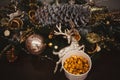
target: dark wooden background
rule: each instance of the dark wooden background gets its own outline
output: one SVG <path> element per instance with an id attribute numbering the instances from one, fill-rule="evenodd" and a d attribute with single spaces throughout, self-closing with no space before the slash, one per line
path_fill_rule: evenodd
<path id="1" fill-rule="evenodd" d="M 8 63 L 7 61 L 3 59 L 4 60 L 0 60 L 0 80 L 69 80 L 65 77 L 64 72 L 59 72 L 59 71 L 55 74 L 53 74 L 53 71 L 55 63 L 49 60 L 38 58 L 37 56 L 27 55 L 21 55 L 16 62 L 12 63 Z M 120 51 L 118 50 L 114 50 L 109 52 L 104 51 L 95 55 L 92 59 L 93 65 L 92 63 L 92 68 L 88 75 L 89 76 L 85 79 L 88 80 L 120 80 Z"/>

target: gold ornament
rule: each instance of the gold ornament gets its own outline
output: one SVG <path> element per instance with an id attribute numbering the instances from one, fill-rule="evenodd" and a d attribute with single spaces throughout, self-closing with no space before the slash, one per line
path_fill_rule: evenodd
<path id="1" fill-rule="evenodd" d="M 77 41 L 80 41 L 81 38 L 80 34 L 75 34 L 74 37 Z"/>
<path id="2" fill-rule="evenodd" d="M 12 19 L 9 23 L 9 27 L 12 29 L 20 29 L 23 25 L 23 21 L 19 18 L 16 18 Z"/>
<path id="3" fill-rule="evenodd" d="M 49 42 L 51 43 L 48 43 L 49 48 L 50 47 L 53 46 L 53 43 Z"/>
<path id="4" fill-rule="evenodd" d="M 99 35 L 95 33 L 88 33 L 86 37 L 86 38 L 90 43 L 94 43 L 93 44 L 98 42 L 102 40 L 101 39 Z"/>
<path id="5" fill-rule="evenodd" d="M 30 10 L 28 13 L 30 19 L 32 20 L 35 15 L 35 10 Z"/>
<path id="6" fill-rule="evenodd" d="M 49 35 L 48 38 L 51 39 L 53 38 L 53 35 Z"/>
<path id="7" fill-rule="evenodd" d="M 33 29 L 32 28 L 28 28 L 26 31 L 22 31 L 22 33 L 20 37 L 20 43 L 24 42 L 28 37 L 34 33 Z"/>
<path id="8" fill-rule="evenodd" d="M 4 32 L 4 36 L 6 36 L 6 37 L 10 36 L 10 31 L 9 30 L 5 30 Z"/>
<path id="9" fill-rule="evenodd" d="M 98 44 L 95 44 L 95 46 L 94 50 L 90 51 L 87 52 L 90 54 L 94 54 L 92 53 L 98 52 L 102 49 L 101 48 Z"/>
<path id="10" fill-rule="evenodd" d="M 49 39 L 52 39 L 53 37 L 53 33 L 51 31 L 50 34 L 48 36 Z"/>
<path id="11" fill-rule="evenodd" d="M 30 19 L 34 24 L 38 24 L 38 22 L 35 17 L 35 12 L 37 11 L 33 10 L 30 10 L 28 13 L 28 15 Z"/>

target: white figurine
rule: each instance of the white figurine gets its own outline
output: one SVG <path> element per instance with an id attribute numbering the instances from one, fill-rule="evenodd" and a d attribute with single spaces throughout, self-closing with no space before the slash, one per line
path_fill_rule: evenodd
<path id="1" fill-rule="evenodd" d="M 69 44 L 70 44 L 70 45 L 62 49 L 58 52 L 54 52 L 53 50 L 53 54 L 55 55 L 58 55 L 59 59 L 56 63 L 56 66 L 54 72 L 54 74 L 57 70 L 59 63 L 61 63 L 62 59 L 64 56 L 64 54 L 65 56 L 67 52 L 73 50 L 79 50 L 83 49 L 84 52 L 84 45 L 80 46 L 77 40 L 71 35 L 75 34 L 73 33 L 71 28 L 71 30 L 66 29 L 65 32 L 62 32 L 61 28 L 61 24 L 58 25 L 60 26 L 56 25 L 56 26 L 58 30 L 58 32 L 56 31 L 54 31 L 54 34 L 57 35 L 61 35 L 66 36 L 67 39 Z M 59 69 L 62 70 L 62 69 L 63 68 Z"/>

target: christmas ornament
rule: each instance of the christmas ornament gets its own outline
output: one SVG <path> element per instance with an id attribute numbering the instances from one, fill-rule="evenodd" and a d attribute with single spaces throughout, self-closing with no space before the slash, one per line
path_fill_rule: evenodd
<path id="1" fill-rule="evenodd" d="M 23 25 L 23 21 L 19 18 L 15 18 L 11 20 L 8 25 L 10 29 L 21 29 Z"/>
<path id="2" fill-rule="evenodd" d="M 1 26 L 8 26 L 9 19 L 7 18 L 2 18 L 0 21 Z"/>
<path id="3" fill-rule="evenodd" d="M 55 44 L 54 49 L 58 49 L 58 46 L 56 45 Z"/>
<path id="4" fill-rule="evenodd" d="M 30 20 L 35 23 L 34 16 L 35 18 L 35 10 L 30 10 L 28 13 Z"/>
<path id="5" fill-rule="evenodd" d="M 53 43 L 49 42 L 51 43 L 48 43 L 48 46 L 51 47 L 53 46 Z"/>
<path id="6" fill-rule="evenodd" d="M 87 51 L 87 53 L 91 54 L 101 51 L 101 47 L 97 44 L 95 44 L 95 48 L 93 47 L 91 47 L 95 49 Z"/>
<path id="7" fill-rule="evenodd" d="M 6 37 L 10 36 L 10 31 L 9 30 L 5 30 L 4 32 L 4 36 L 6 36 Z"/>
<path id="8" fill-rule="evenodd" d="M 95 33 L 88 33 L 86 37 L 87 40 L 91 43 L 99 43 L 97 42 L 101 41 L 101 39 L 99 35 Z"/>
<path id="9" fill-rule="evenodd" d="M 39 35 L 34 34 L 30 36 L 29 36 L 26 41 L 26 45 L 27 49 L 30 53 L 34 55 L 38 55 L 41 54 L 45 47 L 45 45 L 43 37 Z"/>
<path id="10" fill-rule="evenodd" d="M 49 39 L 52 39 L 53 37 L 53 33 L 51 32 L 48 36 Z"/>

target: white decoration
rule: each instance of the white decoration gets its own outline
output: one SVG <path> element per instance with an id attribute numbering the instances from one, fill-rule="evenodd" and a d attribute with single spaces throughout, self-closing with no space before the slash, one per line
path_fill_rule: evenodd
<path id="1" fill-rule="evenodd" d="M 4 32 L 4 36 L 10 36 L 10 31 L 9 30 L 5 30 Z"/>
<path id="2" fill-rule="evenodd" d="M 61 28 L 61 24 L 58 25 L 60 26 L 56 25 L 56 26 L 58 30 L 58 33 L 57 31 L 53 31 L 56 32 L 53 34 L 58 35 L 63 35 L 67 37 L 68 42 L 70 45 L 62 49 L 58 52 L 54 52 L 53 50 L 53 54 L 55 55 L 58 55 L 59 59 L 56 63 L 56 68 L 55 66 L 54 74 L 56 72 L 59 64 L 61 63 L 63 56 L 67 55 L 65 54 L 72 50 L 75 50 L 82 51 L 80 50 L 84 51 L 84 45 L 80 46 L 78 42 L 72 35 L 73 33 L 72 34 L 72 29 L 70 30 L 66 29 L 65 32 L 62 32 Z M 62 71 L 62 68 L 61 69 Z"/>
<path id="3" fill-rule="evenodd" d="M 8 21 L 10 21 L 16 17 L 20 16 L 23 17 L 22 14 L 24 14 L 24 10 L 22 13 L 20 10 L 17 10 L 17 11 L 6 16 L 9 16 L 10 20 Z"/>
<path id="4" fill-rule="evenodd" d="M 53 47 L 56 49 L 58 49 L 58 46 L 56 45 Z"/>

